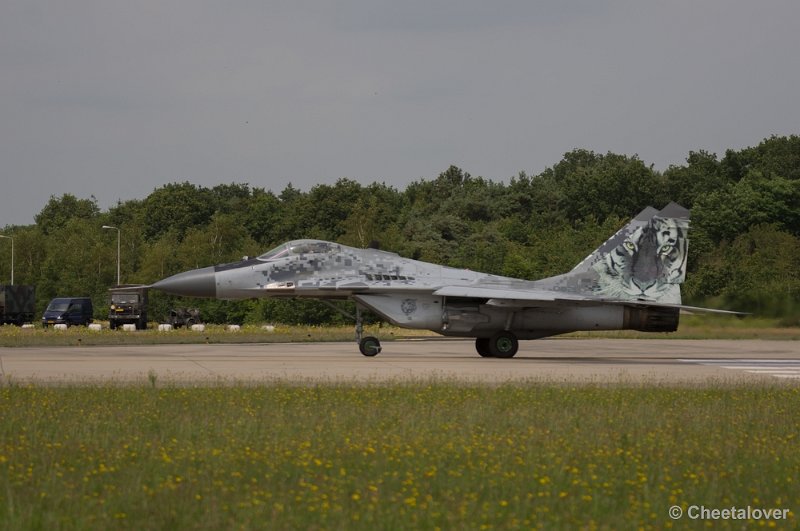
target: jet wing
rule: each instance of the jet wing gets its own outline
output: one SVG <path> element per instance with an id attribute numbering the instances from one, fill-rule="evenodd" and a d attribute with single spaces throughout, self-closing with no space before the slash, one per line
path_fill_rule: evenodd
<path id="1" fill-rule="evenodd" d="M 521 290 L 496 287 L 456 286 L 445 286 L 433 292 L 433 295 L 451 297 L 477 298 L 503 301 L 507 303 L 501 305 L 528 307 L 538 305 L 534 303 L 550 303 L 560 300 L 568 300 L 572 301 L 585 299 L 585 297 L 568 293 L 562 293 L 550 290 Z"/>
<path id="2" fill-rule="evenodd" d="M 712 313 L 734 315 L 748 315 L 747 313 L 725 310 L 721 310 L 684 305 L 642 300 L 621 300 L 590 297 L 583 295 L 544 289 L 527 289 L 523 290 L 469 286 L 445 286 L 432 293 L 439 296 L 487 299 L 486 305 L 511 308 L 521 308 L 578 306 L 620 305 L 625 306 L 674 308 L 692 313 Z"/>

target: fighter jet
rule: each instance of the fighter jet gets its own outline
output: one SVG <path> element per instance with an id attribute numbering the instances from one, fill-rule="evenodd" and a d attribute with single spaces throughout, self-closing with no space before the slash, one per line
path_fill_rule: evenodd
<path id="1" fill-rule="evenodd" d="M 672 202 L 660 211 L 648 207 L 566 274 L 533 281 L 500 276 L 417 261 L 374 248 L 360 249 L 332 242 L 307 239 L 286 242 L 260 256 L 238 262 L 185 271 L 157 282 L 150 287 L 175 295 L 235 300 L 262 297 L 301 297 L 325 300 L 351 300 L 355 302 L 356 341 L 363 356 L 374 356 L 381 351 L 380 340 L 371 336 L 363 337 L 361 311 L 367 309 L 398 327 L 430 330 L 446 336 L 475 338 L 477 353 L 486 358 L 511 358 L 517 353 L 520 339 L 535 339 L 576 331 L 630 329 L 649 332 L 669 332 L 677 330 L 680 309 L 726 313 L 738 313 L 682 306 L 680 288 L 685 279 L 690 211 Z"/>

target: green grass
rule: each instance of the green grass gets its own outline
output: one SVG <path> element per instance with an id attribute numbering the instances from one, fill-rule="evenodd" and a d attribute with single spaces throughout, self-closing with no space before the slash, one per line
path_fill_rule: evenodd
<path id="1" fill-rule="evenodd" d="M 441 381 L 385 385 L 305 385 L 162 387 L 154 377 L 144 386 L 5 386 L 0 389 L 0 527 L 7 529 L 218 529 L 241 528 L 298 529 L 398 529 L 631 528 L 702 527 L 706 522 L 668 519 L 669 506 L 747 507 L 800 509 L 799 388 L 775 384 L 724 386 L 653 386 L 526 384 L 476 387 Z M 740 528 L 743 521 L 714 521 L 716 527 Z M 793 511 L 788 522 L 776 522 L 779 527 L 793 527 L 797 522 Z"/>

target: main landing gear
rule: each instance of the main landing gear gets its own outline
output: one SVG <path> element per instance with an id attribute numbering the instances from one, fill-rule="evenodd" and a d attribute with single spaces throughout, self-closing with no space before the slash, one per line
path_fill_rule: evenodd
<path id="1" fill-rule="evenodd" d="M 372 336 L 368 336 L 363 338 L 359 341 L 359 349 L 361 353 L 365 356 L 372 357 L 376 355 L 381 352 L 381 348 L 380 341 L 376 338 Z"/>
<path id="2" fill-rule="evenodd" d="M 519 345 L 518 339 L 513 333 L 506 331 L 501 331 L 489 338 L 477 338 L 475 343 L 477 351 L 481 357 L 507 358 L 511 358 L 517 353 Z"/>

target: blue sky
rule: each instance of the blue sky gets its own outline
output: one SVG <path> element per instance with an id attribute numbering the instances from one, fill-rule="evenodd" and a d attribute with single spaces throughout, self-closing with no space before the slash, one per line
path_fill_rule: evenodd
<path id="1" fill-rule="evenodd" d="M 536 175 L 575 147 L 637 156 L 657 169 L 683 163 L 691 149 L 720 153 L 756 144 L 765 137 L 800 133 L 799 3 L 788 1 L 520 1 L 357 1 L 325 2 L 72 0 L 68 2 L 8 0 L 0 8 L 0 226 L 31 223 L 51 195 L 95 196 L 103 209 L 121 200 L 143 198 L 163 183 L 188 181 L 204 186 L 241 181 L 278 192 L 290 182 L 301 189 L 347 177 L 366 183 L 381 181 L 401 188 L 415 179 L 432 178 L 452 164 L 489 179 L 506 180 L 522 171 Z"/>

